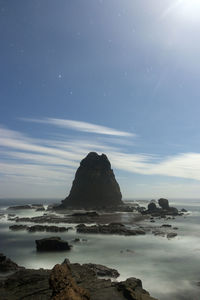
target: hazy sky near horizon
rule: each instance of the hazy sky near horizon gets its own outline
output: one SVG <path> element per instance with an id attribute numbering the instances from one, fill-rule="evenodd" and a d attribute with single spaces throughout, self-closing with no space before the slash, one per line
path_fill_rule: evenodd
<path id="1" fill-rule="evenodd" d="M 150 198 L 169 197 L 200 198 L 200 124 L 199 120 L 200 104 L 200 37 L 200 1 L 192 0 L 63 0 L 56 1 L 50 0 L 0 0 L 0 188 L 0 197 L 63 198 L 68 194 L 74 175 L 81 159 L 90 151 L 107 154 L 121 188 L 124 198 Z"/>

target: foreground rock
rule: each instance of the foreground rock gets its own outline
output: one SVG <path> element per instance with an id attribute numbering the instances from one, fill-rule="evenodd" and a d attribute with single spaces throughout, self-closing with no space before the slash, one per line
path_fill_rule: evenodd
<path id="1" fill-rule="evenodd" d="M 50 287 L 51 289 L 52 287 L 52 300 L 68 300 L 66 299 L 75 300 L 89 300 L 90 298 L 88 291 L 78 286 L 72 276 L 71 270 L 69 264 L 65 263 L 61 265 L 58 265 L 60 264 L 55 265 L 50 275 L 50 281 L 49 279 Z"/>
<path id="2" fill-rule="evenodd" d="M 99 269 L 99 265 L 89 264 L 84 265 L 76 264 L 71 264 L 66 260 L 60 265 L 56 265 L 51 271 L 42 269 L 36 270 L 27 269 L 23 268 L 17 269 L 15 273 L 6 277 L 0 277 L 0 291 L 1 299 L 6 300 L 76 300 L 157 300 L 151 297 L 148 292 L 143 289 L 141 280 L 134 278 L 130 278 L 122 282 L 113 282 L 109 279 L 106 280 L 98 278 L 95 270 Z M 106 267 L 102 266 L 101 267 L 106 269 Z"/>
<path id="3" fill-rule="evenodd" d="M 15 271 L 19 269 L 19 266 L 11 260 L 4 255 L 5 254 L 0 253 L 0 272 L 6 272 Z"/>
<path id="4" fill-rule="evenodd" d="M 36 245 L 37 251 L 60 251 L 69 250 L 71 249 L 71 245 L 69 245 L 67 241 L 63 241 L 60 237 L 49 237 L 51 238 L 46 238 L 34 241 L 36 242 Z"/>
<path id="5" fill-rule="evenodd" d="M 141 229 L 130 229 L 128 228 L 124 225 L 120 223 L 111 223 L 108 225 L 97 225 L 87 226 L 84 224 L 80 224 L 76 227 L 78 233 L 84 233 L 103 234 L 116 234 L 129 236 L 130 235 L 138 235 L 145 234 L 145 231 Z"/>
<path id="6" fill-rule="evenodd" d="M 62 204 L 57 207 L 57 209 L 76 208 L 83 208 L 90 209 L 115 207 L 123 205 L 121 191 L 120 193 L 120 188 L 117 182 L 109 161 L 105 154 L 99 155 L 94 152 L 90 152 L 81 162 L 79 167 L 76 173 L 69 196 L 64 200 L 63 199 Z"/>

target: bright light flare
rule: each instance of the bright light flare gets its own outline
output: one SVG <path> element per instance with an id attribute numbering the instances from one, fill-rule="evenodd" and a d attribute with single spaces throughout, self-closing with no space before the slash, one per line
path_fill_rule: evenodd
<path id="1" fill-rule="evenodd" d="M 191 22 L 200 22 L 200 0 L 177 0 L 164 12 L 163 17 L 165 17 L 170 14 L 174 15 L 183 19 L 187 20 Z"/>

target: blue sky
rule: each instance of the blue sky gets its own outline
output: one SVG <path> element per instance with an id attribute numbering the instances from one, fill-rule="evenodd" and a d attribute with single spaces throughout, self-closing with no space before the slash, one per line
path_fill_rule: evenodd
<path id="1" fill-rule="evenodd" d="M 195 0 L 162 1 L 152 0 L 58 0 L 20 0 L 16 1 L 0 0 L 0 86 L 0 197 L 50 197 L 63 198 L 68 194 L 75 171 L 81 159 L 90 151 L 107 154 L 110 160 L 123 194 L 124 198 L 150 198 L 169 197 L 199 198 L 200 192 L 200 124 L 199 120 L 200 102 L 199 82 L 200 74 L 200 4 Z"/>

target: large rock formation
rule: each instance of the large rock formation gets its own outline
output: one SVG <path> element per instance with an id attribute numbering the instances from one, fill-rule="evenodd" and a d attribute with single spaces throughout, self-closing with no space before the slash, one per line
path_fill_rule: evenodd
<path id="1" fill-rule="evenodd" d="M 103 208 L 116 207 L 123 204 L 121 199 L 122 197 L 119 186 L 117 182 L 109 161 L 105 154 L 99 155 L 95 152 L 91 152 L 81 161 L 80 166 L 77 171 L 72 186 L 69 196 L 66 198 L 58 208 L 84 208 L 88 209 L 97 208 Z"/>

